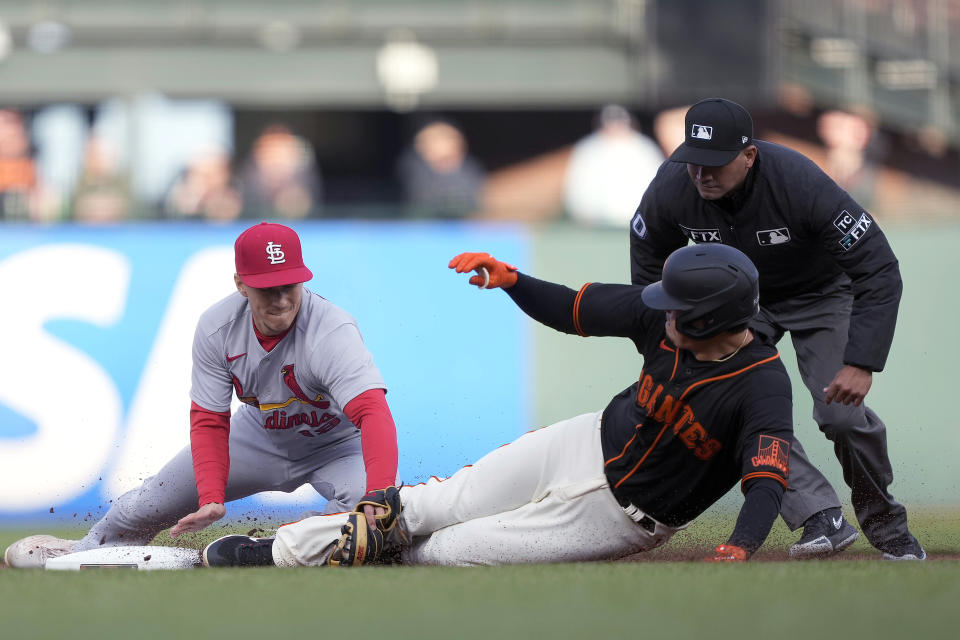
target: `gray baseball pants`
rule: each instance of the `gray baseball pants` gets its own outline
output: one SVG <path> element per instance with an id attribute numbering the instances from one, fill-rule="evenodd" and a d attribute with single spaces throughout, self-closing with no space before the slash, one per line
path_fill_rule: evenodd
<path id="1" fill-rule="evenodd" d="M 882 549 L 886 543 L 908 532 L 906 510 L 888 491 L 893 475 L 887 449 L 886 428 L 879 416 L 864 404 L 856 406 L 837 403 L 825 404 L 823 390 L 842 367 L 853 297 L 848 278 L 843 276 L 819 290 L 763 307 L 754 328 L 778 341 L 789 330 L 796 353 L 800 375 L 813 400 L 813 417 L 826 437 L 833 442 L 835 453 L 842 467 L 844 480 L 851 489 L 851 501 L 862 531 L 873 546 Z M 810 463 L 798 441 L 794 440 L 790 463 L 790 486 L 783 499 L 780 515 L 791 529 L 799 528 L 807 518 L 822 509 L 841 506 L 837 495 L 824 476 Z"/>
<path id="2" fill-rule="evenodd" d="M 231 424 L 230 440 L 230 467 L 225 499 L 230 502 L 264 491 L 291 492 L 308 482 L 328 501 L 323 513 L 333 513 L 352 510 L 365 492 L 366 475 L 359 434 L 352 426 L 342 434 L 335 429 L 322 447 L 313 444 L 313 439 L 296 448 L 298 434 L 271 433 L 254 423 L 237 419 L 236 414 Z M 109 510 L 74 547 L 74 552 L 105 546 L 136 546 L 148 544 L 157 534 L 198 509 L 198 497 L 190 445 L 172 458 L 156 475 L 146 479 L 141 486 L 125 493 L 115 500 Z"/>

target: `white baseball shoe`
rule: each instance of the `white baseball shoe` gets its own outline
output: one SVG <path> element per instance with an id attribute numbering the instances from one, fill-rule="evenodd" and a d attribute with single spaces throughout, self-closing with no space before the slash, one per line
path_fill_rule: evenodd
<path id="1" fill-rule="evenodd" d="M 9 546 L 4 553 L 4 560 L 9 568 L 38 569 L 44 568 L 47 559 L 62 556 L 72 552 L 76 541 L 57 538 L 50 535 L 33 535 L 19 540 Z"/>

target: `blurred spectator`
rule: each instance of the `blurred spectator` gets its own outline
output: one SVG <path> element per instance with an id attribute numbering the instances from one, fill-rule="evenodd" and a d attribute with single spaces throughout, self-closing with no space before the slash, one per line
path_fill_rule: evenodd
<path id="1" fill-rule="evenodd" d="M 38 190 L 36 220 L 55 221 L 69 218 L 71 214 L 69 210 L 70 200 L 82 168 L 84 147 L 88 135 L 89 123 L 87 111 L 79 105 L 58 103 L 44 106 L 34 111 L 30 120 L 30 134 L 36 165 Z"/>
<path id="2" fill-rule="evenodd" d="M 73 218 L 78 221 L 89 223 L 111 223 L 124 220 L 131 216 L 133 202 L 129 176 L 119 168 L 117 152 L 104 138 L 91 134 L 86 143 L 82 168 L 73 194 L 72 203 Z"/>
<path id="3" fill-rule="evenodd" d="M 274 124 L 267 127 L 254 142 L 250 155 L 244 167 L 241 180 L 243 211 L 245 217 L 262 219 L 271 218 L 281 218 L 292 219 L 318 215 L 320 211 L 322 182 L 312 147 L 302 138 L 296 135 L 286 125 Z"/>
<path id="4" fill-rule="evenodd" d="M 932 124 L 920 128 L 915 134 L 916 143 L 923 152 L 935 158 L 944 158 L 950 150 L 950 140 L 947 134 L 942 128 Z"/>
<path id="5" fill-rule="evenodd" d="M 172 219 L 200 219 L 212 221 L 230 221 L 239 217 L 242 209 L 242 201 L 239 186 L 233 178 L 229 154 L 222 149 L 211 149 L 199 153 L 180 174 L 164 198 L 162 216 Z"/>
<path id="6" fill-rule="evenodd" d="M 21 113 L 13 109 L 1 109 L 0 114 L 0 219 L 13 220 L 25 220 L 33 218 L 34 202 L 34 195 L 37 184 L 36 168 L 32 152 L 30 138 Z"/>
<path id="7" fill-rule="evenodd" d="M 664 156 L 656 142 L 638 132 L 628 111 L 620 105 L 607 105 L 599 113 L 596 130 L 574 145 L 565 177 L 565 208 L 571 219 L 585 224 L 625 227 L 630 220 L 651 180 L 664 160 Z"/>
<path id="8" fill-rule="evenodd" d="M 877 159 L 875 155 L 881 152 L 874 135 L 874 126 L 869 115 L 864 115 L 850 111 L 830 110 L 821 114 L 817 121 L 817 133 L 826 146 L 826 158 L 823 170 L 858 202 L 869 208 L 873 203 L 877 177 Z"/>
<path id="9" fill-rule="evenodd" d="M 814 110 L 815 102 L 810 89 L 799 83 L 787 82 L 780 82 L 778 101 L 783 110 L 798 118 L 805 118 L 811 115 Z"/>
<path id="10" fill-rule="evenodd" d="M 685 115 L 690 106 L 689 104 L 660 111 L 655 117 L 653 125 L 654 135 L 664 155 L 668 157 L 685 141 Z"/>
<path id="11" fill-rule="evenodd" d="M 468 153 L 468 144 L 462 132 L 451 122 L 437 119 L 428 123 L 417 131 L 410 147 L 402 153 L 397 163 L 397 172 L 408 214 L 414 217 L 461 218 L 476 214 L 480 207 L 481 194 L 486 178 L 486 172 L 478 161 Z"/>

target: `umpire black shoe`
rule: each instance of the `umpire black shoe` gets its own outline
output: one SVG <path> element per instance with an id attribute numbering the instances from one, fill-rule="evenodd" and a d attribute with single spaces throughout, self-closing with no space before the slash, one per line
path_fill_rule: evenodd
<path id="1" fill-rule="evenodd" d="M 914 536 L 909 533 L 882 546 L 882 558 L 885 560 L 902 561 L 924 561 L 926 558 L 926 552 Z"/>
<path id="2" fill-rule="evenodd" d="M 803 533 L 799 541 L 792 546 L 789 551 L 789 557 L 796 559 L 809 559 L 822 558 L 839 553 L 856 541 L 859 536 L 859 532 L 843 516 L 839 507 L 821 511 L 811 516 L 805 521 Z"/>
<path id="3" fill-rule="evenodd" d="M 205 567 L 212 567 L 275 566 L 272 553 L 273 538 L 257 538 L 241 535 L 227 535 L 207 545 L 202 552 L 202 562 Z"/>

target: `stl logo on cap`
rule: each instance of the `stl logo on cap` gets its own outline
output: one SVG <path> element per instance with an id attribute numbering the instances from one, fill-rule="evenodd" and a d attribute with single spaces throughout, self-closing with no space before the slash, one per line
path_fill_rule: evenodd
<path id="1" fill-rule="evenodd" d="M 281 224 L 263 222 L 249 228 L 239 235 L 235 243 L 235 253 L 236 273 L 245 285 L 256 288 L 267 288 L 302 283 L 312 279 L 313 273 L 304 265 L 299 235 L 292 229 Z"/>
<path id="2" fill-rule="evenodd" d="M 271 241 L 266 244 L 266 252 L 271 264 L 281 264 L 285 262 L 285 255 L 282 249 L 282 245 Z"/>
<path id="3" fill-rule="evenodd" d="M 693 138 L 705 140 L 711 140 L 713 136 L 713 127 L 705 125 L 693 124 L 692 126 L 691 137 Z"/>

